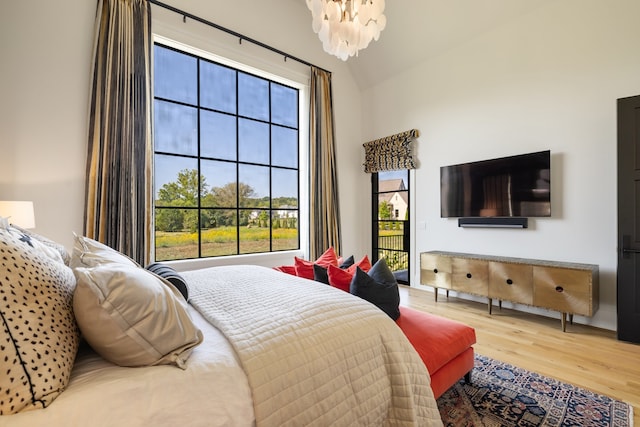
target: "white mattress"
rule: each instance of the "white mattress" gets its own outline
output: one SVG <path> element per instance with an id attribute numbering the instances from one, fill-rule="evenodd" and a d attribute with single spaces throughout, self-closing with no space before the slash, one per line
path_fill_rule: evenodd
<path id="1" fill-rule="evenodd" d="M 44 409 L 0 417 L 0 426 L 14 427 L 53 426 L 131 427 L 166 426 L 250 426 L 255 425 L 251 394 L 247 379 L 230 344 L 220 331 L 211 325 L 191 306 L 190 313 L 195 322 L 202 330 L 205 338 L 203 343 L 195 348 L 187 363 L 187 370 L 167 365 L 138 368 L 119 367 L 104 360 L 86 345 L 80 349 L 68 387 L 50 406 Z"/>

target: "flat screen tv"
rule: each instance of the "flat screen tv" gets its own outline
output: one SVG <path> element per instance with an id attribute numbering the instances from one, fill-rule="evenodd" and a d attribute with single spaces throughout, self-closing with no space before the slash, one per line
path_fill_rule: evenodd
<path id="1" fill-rule="evenodd" d="M 441 167 L 440 171 L 441 183 L 441 217 L 547 217 L 551 216 L 550 150 Z"/>

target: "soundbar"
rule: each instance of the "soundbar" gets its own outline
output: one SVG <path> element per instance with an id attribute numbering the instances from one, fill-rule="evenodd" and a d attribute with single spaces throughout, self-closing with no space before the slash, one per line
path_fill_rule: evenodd
<path id="1" fill-rule="evenodd" d="M 483 227 L 490 228 L 528 228 L 528 218 L 524 217 L 475 217 L 471 218 L 458 218 L 458 227 L 472 227 L 479 228 Z"/>

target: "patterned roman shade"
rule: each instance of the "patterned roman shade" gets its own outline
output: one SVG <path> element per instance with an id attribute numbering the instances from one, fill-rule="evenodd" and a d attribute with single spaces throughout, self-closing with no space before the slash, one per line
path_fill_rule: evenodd
<path id="1" fill-rule="evenodd" d="M 412 155 L 411 146 L 411 141 L 419 136 L 417 128 L 407 131 L 375 140 L 364 143 L 365 153 L 365 161 L 364 165 L 366 173 L 373 173 L 381 171 L 412 169 L 416 168 Z"/>

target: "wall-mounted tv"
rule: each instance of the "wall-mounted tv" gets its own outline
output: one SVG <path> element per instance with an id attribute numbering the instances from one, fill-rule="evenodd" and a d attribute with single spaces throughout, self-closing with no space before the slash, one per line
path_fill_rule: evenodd
<path id="1" fill-rule="evenodd" d="M 551 213 L 550 150 L 538 152 L 454 165 L 441 167 L 440 171 L 441 183 L 441 217 L 549 217 Z"/>

